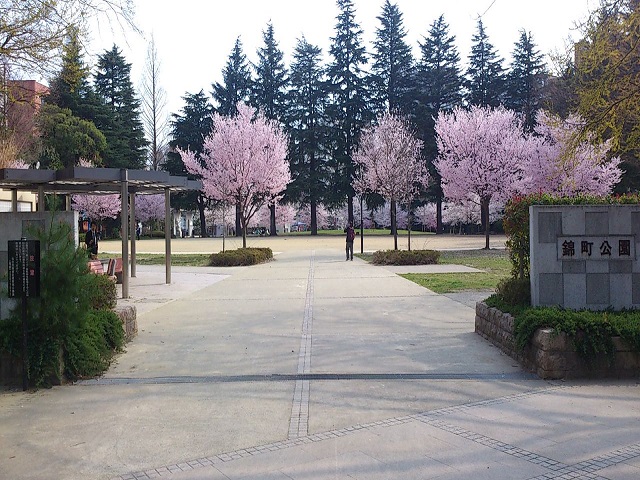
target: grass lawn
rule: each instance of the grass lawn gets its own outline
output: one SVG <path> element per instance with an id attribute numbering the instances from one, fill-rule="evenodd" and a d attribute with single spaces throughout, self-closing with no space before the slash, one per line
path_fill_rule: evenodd
<path id="1" fill-rule="evenodd" d="M 448 293 L 469 290 L 479 291 L 484 290 L 493 290 L 501 280 L 510 276 L 511 265 L 506 250 L 467 250 L 463 251 L 442 251 L 439 264 L 455 264 L 467 266 L 482 270 L 478 273 L 453 273 L 431 274 L 405 274 L 401 276 L 437 293 Z"/>
<path id="2" fill-rule="evenodd" d="M 171 255 L 171 264 L 175 266 L 209 266 L 209 259 L 210 255 L 206 254 L 177 254 L 175 253 Z M 165 265 L 165 254 L 136 254 L 136 263 L 140 265 Z"/>

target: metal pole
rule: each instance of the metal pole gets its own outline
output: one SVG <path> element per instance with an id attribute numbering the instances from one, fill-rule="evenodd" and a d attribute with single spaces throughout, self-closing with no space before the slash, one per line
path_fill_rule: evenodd
<path id="1" fill-rule="evenodd" d="M 360 238 L 361 254 L 365 253 L 364 252 L 363 247 L 363 195 L 360 195 Z"/>
<path id="2" fill-rule="evenodd" d="M 170 285 L 171 281 L 171 219 L 170 196 L 170 189 L 166 188 L 165 191 L 165 259 L 166 279 L 165 283 Z"/>
<path id="3" fill-rule="evenodd" d="M 129 298 L 129 261 L 128 238 L 128 194 L 128 169 L 121 169 L 121 226 L 122 248 L 122 298 Z"/>
<path id="4" fill-rule="evenodd" d="M 130 227 L 131 249 L 131 278 L 136 277 L 136 232 L 135 209 L 135 193 L 131 193 L 129 196 L 130 206 Z"/>
<path id="5" fill-rule="evenodd" d="M 16 212 L 18 211 L 18 202 L 17 197 L 18 193 L 17 189 L 11 189 L 11 211 L 15 213 Z"/>

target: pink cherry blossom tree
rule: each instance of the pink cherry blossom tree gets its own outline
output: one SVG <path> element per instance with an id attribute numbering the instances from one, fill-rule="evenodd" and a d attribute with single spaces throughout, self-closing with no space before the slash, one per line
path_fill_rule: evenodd
<path id="1" fill-rule="evenodd" d="M 278 202 L 275 209 L 275 222 L 276 226 L 289 225 L 294 222 L 296 216 L 297 210 L 295 206 Z M 256 213 L 253 225 L 259 227 L 265 227 L 270 226 L 271 220 L 271 214 L 272 210 L 270 205 L 265 205 Z"/>
<path id="2" fill-rule="evenodd" d="M 437 221 L 436 217 L 437 213 L 437 205 L 433 203 L 429 203 L 424 205 L 417 207 L 414 214 L 417 221 L 422 224 L 423 228 L 426 228 L 430 230 L 435 230 L 437 226 Z"/>
<path id="3" fill-rule="evenodd" d="M 394 236 L 394 247 L 397 251 L 397 228 L 396 207 L 397 203 L 404 203 L 409 204 L 419 191 L 427 187 L 429 180 L 429 176 L 425 162 L 420 155 L 422 143 L 414 134 L 407 119 L 391 113 L 386 112 L 378 117 L 378 124 L 363 131 L 358 148 L 353 156 L 354 161 L 360 168 L 358 176 L 354 182 L 354 188 L 358 193 L 367 192 L 378 193 L 390 202 L 391 212 L 391 225 Z"/>
<path id="4" fill-rule="evenodd" d="M 100 223 L 107 218 L 117 218 L 121 210 L 121 204 L 120 195 L 116 194 L 95 195 L 89 194 L 72 195 L 72 209 L 83 213 L 93 221 Z"/>
<path id="5" fill-rule="evenodd" d="M 514 112 L 502 108 L 492 109 L 485 107 L 472 106 L 470 110 L 456 108 L 450 113 L 441 113 L 436 121 L 435 130 L 437 135 L 438 155 L 434 165 L 441 176 L 444 195 L 452 202 L 479 201 L 484 225 L 486 240 L 485 248 L 489 249 L 490 202 L 505 200 L 522 188 L 526 165 L 532 150 L 532 143 L 524 136 L 521 124 Z"/>
<path id="6" fill-rule="evenodd" d="M 243 247 L 246 248 L 246 235 L 249 222 L 259 209 L 264 205 L 278 200 L 291 178 L 288 164 L 286 160 L 288 139 L 278 125 L 250 107 L 243 104 L 238 104 L 236 117 L 226 117 L 214 113 L 212 133 L 205 139 L 203 152 L 199 161 L 193 152 L 178 150 L 188 171 L 202 177 L 205 195 L 215 199 L 235 204 L 239 210 L 243 239 Z"/>
<path id="7" fill-rule="evenodd" d="M 143 223 L 150 223 L 165 220 L 165 196 L 162 194 L 148 194 L 146 195 L 137 195 L 135 206 L 135 215 L 138 220 Z"/>
<path id="8" fill-rule="evenodd" d="M 585 131 L 585 121 L 577 115 L 570 115 L 566 120 L 541 110 L 537 116 L 536 136 L 531 140 L 535 143 L 536 153 L 530 157 L 527 183 L 531 191 L 550 193 L 562 196 L 573 196 L 581 194 L 608 195 L 620 180 L 623 172 L 619 167 L 620 157 L 608 159 L 607 155 L 610 148 L 610 141 L 595 143 L 593 134 L 588 134 L 587 138 L 580 138 L 580 133 Z"/>

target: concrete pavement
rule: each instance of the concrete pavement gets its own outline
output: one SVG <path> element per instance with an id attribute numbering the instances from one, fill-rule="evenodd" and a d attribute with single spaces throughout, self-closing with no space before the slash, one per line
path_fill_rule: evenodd
<path id="1" fill-rule="evenodd" d="M 138 335 L 103 378 L 34 393 L 10 392 L 0 393 L 0 479 L 103 479 L 160 478 L 177 479 L 315 479 L 480 478 L 501 479 L 595 478 L 640 479 L 640 388 L 637 382 L 544 382 L 530 375 L 473 332 L 474 310 L 461 302 L 426 290 L 386 269 L 357 260 L 345 263 L 340 246 L 308 243 L 309 248 L 281 248 L 274 262 L 249 268 L 223 269 L 174 269 L 172 285 L 163 285 L 164 267 L 138 267 L 138 277 L 131 282 L 132 302 L 140 309 Z"/>

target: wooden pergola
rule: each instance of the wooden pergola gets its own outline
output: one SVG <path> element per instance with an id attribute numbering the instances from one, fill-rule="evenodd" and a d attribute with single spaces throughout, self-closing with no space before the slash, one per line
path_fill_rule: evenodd
<path id="1" fill-rule="evenodd" d="M 202 182 L 190 180 L 185 177 L 173 176 L 163 171 L 156 171 L 104 168 L 71 167 L 61 170 L 17 169 L 0 169 L 0 189 L 10 190 L 12 194 L 12 211 L 17 211 L 17 191 L 28 191 L 38 194 L 38 211 L 45 211 L 44 198 L 46 194 L 67 195 L 66 209 L 70 210 L 71 194 L 121 194 L 122 262 L 123 266 L 122 297 L 129 298 L 129 277 L 136 277 L 136 245 L 135 194 L 165 194 L 165 251 L 166 283 L 171 284 L 171 220 L 170 197 L 171 192 L 181 192 L 202 189 Z M 131 250 L 129 253 L 129 236 L 131 240 Z M 129 229 L 125 228 L 129 221 Z M 131 258 L 131 268 L 128 267 Z"/>

